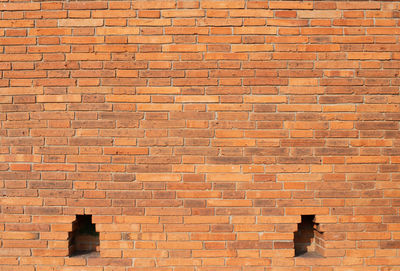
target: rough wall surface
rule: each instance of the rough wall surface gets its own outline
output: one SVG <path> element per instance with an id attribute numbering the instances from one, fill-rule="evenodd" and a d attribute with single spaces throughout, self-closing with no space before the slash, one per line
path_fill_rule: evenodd
<path id="1" fill-rule="evenodd" d="M 53 271 L 59 270 L 116 271 L 312 270 L 400 270 L 400 134 L 399 130 L 400 6 L 398 1 L 93 1 L 2 1 L 0 24 L 0 270 Z M 100 236 L 99 257 L 68 256 L 69 233 L 78 214 L 91 215 Z M 318 241 L 316 254 L 295 258 L 294 236 L 302 215 L 314 215 Z"/>

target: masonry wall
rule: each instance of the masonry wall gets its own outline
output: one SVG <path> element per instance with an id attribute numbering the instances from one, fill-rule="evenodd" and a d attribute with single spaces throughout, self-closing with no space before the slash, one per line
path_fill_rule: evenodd
<path id="1" fill-rule="evenodd" d="M 400 270 L 400 136 L 399 127 L 400 43 L 400 2 L 396 1 L 75 1 L 25 1 L 2 0 L 0 6 L 0 270 L 49 271 L 70 270 L 105 271 L 125 271 L 314 270 Z M 69 237 L 76 215 L 91 215 L 100 237 L 99 255 L 69 257 Z M 314 239 L 315 254 L 295 257 L 294 235 L 304 215 L 314 215 Z"/>

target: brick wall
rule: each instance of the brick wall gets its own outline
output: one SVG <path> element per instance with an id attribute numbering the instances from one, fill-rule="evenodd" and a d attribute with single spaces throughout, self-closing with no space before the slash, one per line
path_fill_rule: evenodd
<path id="1" fill-rule="evenodd" d="M 400 266 L 400 134 L 399 129 L 400 1 L 131 1 L 37 1 L 1 0 L 0 5 L 0 270 L 47 271 L 125 271 L 312 270 L 397 270 Z M 70 240 L 76 215 L 90 215 L 100 239 L 99 253 L 69 257 Z M 302 246 L 316 251 L 295 257 L 294 232 L 299 240 L 310 239 L 315 242 Z M 300 222 L 308 217 L 313 218 L 304 225 Z M 299 224 L 310 229 L 298 231 Z"/>

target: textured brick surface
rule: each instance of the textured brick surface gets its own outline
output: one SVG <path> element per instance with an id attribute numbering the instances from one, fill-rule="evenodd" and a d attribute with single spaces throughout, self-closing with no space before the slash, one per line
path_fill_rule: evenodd
<path id="1" fill-rule="evenodd" d="M 400 266 L 400 96 L 400 2 L 396 1 L 172 1 L 31 1 L 1 0 L 0 8 L 0 270 L 47 271 L 53 270 L 100 271 L 175 271 L 358 270 L 397 270 Z M 68 257 L 68 233 L 77 214 L 91 214 L 100 236 L 100 256 L 96 258 Z M 295 257 L 293 239 L 302 215 L 316 215 L 322 257 Z"/>

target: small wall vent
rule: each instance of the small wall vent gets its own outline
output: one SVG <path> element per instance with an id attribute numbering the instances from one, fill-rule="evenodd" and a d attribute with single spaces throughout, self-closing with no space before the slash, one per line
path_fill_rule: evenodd
<path id="1" fill-rule="evenodd" d="M 92 223 L 92 215 L 76 215 L 76 219 L 73 223 L 71 232 L 69 232 L 69 256 L 73 256 L 89 254 L 98 251 L 99 245 L 99 235 L 95 228 L 95 224 Z"/>
<path id="2" fill-rule="evenodd" d="M 317 257 L 321 257 L 323 253 L 323 233 L 319 231 L 318 223 L 315 223 L 315 215 L 301 215 L 301 223 L 298 224 L 298 230 L 294 233 L 294 237 L 295 257 L 300 256 Z"/>

